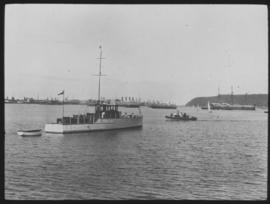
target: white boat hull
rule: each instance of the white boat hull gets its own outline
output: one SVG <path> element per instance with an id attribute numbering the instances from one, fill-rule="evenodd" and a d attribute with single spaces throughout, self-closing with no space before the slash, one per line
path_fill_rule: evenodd
<path id="1" fill-rule="evenodd" d="M 119 129 L 130 128 L 141 127 L 143 118 L 141 117 L 138 117 L 134 118 L 127 118 L 107 119 L 98 119 L 95 123 L 91 124 L 64 124 L 66 125 L 60 124 L 46 124 L 45 127 L 45 132 L 50 133 L 65 133 L 84 132 L 99 131 L 110 130 Z"/>

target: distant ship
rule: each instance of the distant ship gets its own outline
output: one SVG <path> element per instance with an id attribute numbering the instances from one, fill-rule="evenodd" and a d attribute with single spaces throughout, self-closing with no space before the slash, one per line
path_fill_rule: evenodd
<path id="1" fill-rule="evenodd" d="M 102 49 L 100 45 L 100 58 L 99 73 L 97 76 L 99 76 L 98 96 L 98 100 L 95 106 L 95 113 L 88 113 L 80 115 L 73 115 L 73 117 L 64 117 L 64 112 L 62 118 L 57 119 L 56 123 L 45 124 L 45 132 L 52 133 L 64 133 L 83 132 L 100 131 L 118 129 L 124 129 L 129 128 L 142 127 L 143 120 L 143 116 L 139 108 L 139 114 L 122 114 L 118 109 L 118 105 L 114 104 L 102 103 L 100 100 L 100 78 L 102 75 L 101 70 Z"/>
<path id="2" fill-rule="evenodd" d="M 141 105 L 137 103 L 133 103 L 131 102 L 129 103 L 123 103 L 119 104 L 119 106 L 124 107 L 137 108 L 141 107 L 139 106 Z"/>
<path id="3" fill-rule="evenodd" d="M 140 106 L 140 103 L 136 102 L 130 101 L 128 102 L 118 102 L 117 104 L 122 107 L 137 108 L 141 107 Z"/>
<path id="4" fill-rule="evenodd" d="M 255 110 L 256 108 L 256 106 L 254 105 L 240 105 L 236 104 L 232 105 L 227 103 L 210 103 L 210 106 L 211 110 Z M 208 106 L 204 106 L 204 107 L 201 108 L 203 109 L 209 109 L 209 107 Z"/>
<path id="5" fill-rule="evenodd" d="M 232 104 L 226 103 L 210 103 L 210 108 L 209 105 L 209 101 L 208 103 L 208 107 L 205 106 L 201 108 L 203 109 L 220 110 L 255 110 L 256 108 L 256 106 L 254 105 L 247 105 L 233 104 L 234 95 L 233 92 L 233 86 L 231 86 L 231 102 Z M 220 91 L 218 88 L 218 95 L 220 101 Z M 247 93 L 246 96 L 247 98 Z M 247 101 L 246 102 L 247 104 Z"/>
<path id="6" fill-rule="evenodd" d="M 118 105 L 122 107 L 134 108 L 138 108 L 142 105 L 141 104 L 140 100 L 136 99 L 133 97 L 121 97 L 121 99 L 117 99 L 116 98 L 115 103 Z"/>
<path id="7" fill-rule="evenodd" d="M 176 109 L 177 107 L 178 106 L 174 104 L 160 103 L 153 103 L 149 105 L 148 106 L 155 109 Z"/>

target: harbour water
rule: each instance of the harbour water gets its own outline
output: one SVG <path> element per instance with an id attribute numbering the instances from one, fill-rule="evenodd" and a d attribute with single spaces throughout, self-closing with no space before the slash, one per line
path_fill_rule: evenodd
<path id="1" fill-rule="evenodd" d="M 214 111 L 210 113 L 206 110 L 185 107 L 179 108 L 180 112 L 184 112 L 197 117 L 199 121 L 178 122 L 165 120 L 164 116 L 172 112 L 174 110 L 141 108 L 144 118 L 143 127 L 138 129 L 85 133 L 68 134 L 64 135 L 43 133 L 41 137 L 22 137 L 15 134 L 18 129 L 32 129 L 44 128 L 45 123 L 54 122 L 62 113 L 62 107 L 58 105 L 5 104 L 5 199 L 12 200 L 22 199 L 26 200 L 103 199 L 196 199 L 211 200 L 215 199 L 230 200 L 258 200 L 267 198 L 267 157 L 268 115 L 259 109 L 255 111 Z M 65 105 L 65 115 L 77 114 L 91 107 L 76 105 Z M 134 112 L 138 109 L 126 108 L 119 108 L 124 112 Z"/>

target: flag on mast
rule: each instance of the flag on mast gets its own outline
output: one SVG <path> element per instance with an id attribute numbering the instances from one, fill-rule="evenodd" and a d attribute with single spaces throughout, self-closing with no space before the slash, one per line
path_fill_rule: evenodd
<path id="1" fill-rule="evenodd" d="M 58 95 L 63 95 L 64 93 L 64 89 L 62 92 L 58 93 Z"/>

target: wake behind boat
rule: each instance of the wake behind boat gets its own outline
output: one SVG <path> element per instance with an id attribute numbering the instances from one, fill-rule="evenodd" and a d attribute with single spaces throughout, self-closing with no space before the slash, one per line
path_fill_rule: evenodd
<path id="1" fill-rule="evenodd" d="M 37 129 L 35 130 L 18 130 L 17 133 L 18 135 L 23 136 L 41 136 L 41 129 Z"/>
<path id="2" fill-rule="evenodd" d="M 88 113 L 81 115 L 73 115 L 73 117 L 64 117 L 64 108 L 63 110 L 63 114 L 62 118 L 57 119 L 56 123 L 45 124 L 45 132 L 54 133 L 64 133 L 83 132 L 100 131 L 118 129 L 133 128 L 138 127 L 142 127 L 143 117 L 140 110 L 138 115 L 132 114 L 122 114 L 118 109 L 118 104 L 112 104 L 102 103 L 100 100 L 100 77 L 102 76 L 101 72 L 101 68 L 102 50 L 100 45 L 100 58 L 99 73 L 97 76 L 99 76 L 98 99 L 97 103 L 95 105 L 95 113 Z M 63 109 L 64 107 L 64 91 L 59 94 L 63 94 Z"/>

